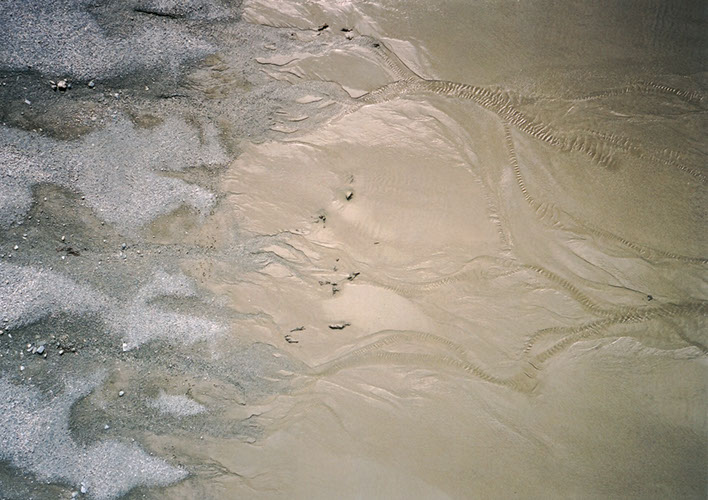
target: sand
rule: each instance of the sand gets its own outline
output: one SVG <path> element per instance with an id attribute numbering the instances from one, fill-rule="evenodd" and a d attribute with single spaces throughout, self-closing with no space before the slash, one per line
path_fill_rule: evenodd
<path id="1" fill-rule="evenodd" d="M 247 0 L 242 4 L 208 1 L 27 4 L 20 12 L 4 6 L 0 20 L 12 32 L 33 24 L 0 48 L 2 119 L 0 134 L 0 389 L 8 403 L 0 411 L 0 497 L 68 498 L 83 485 L 88 498 L 705 498 L 708 482 L 706 237 L 705 14 L 700 3 L 633 2 L 611 5 L 595 2 L 365 2 Z M 47 32 L 58 38 L 59 57 L 37 40 Z M 73 89 L 53 92 L 47 81 L 72 78 Z M 73 39 L 79 23 L 86 36 Z"/>

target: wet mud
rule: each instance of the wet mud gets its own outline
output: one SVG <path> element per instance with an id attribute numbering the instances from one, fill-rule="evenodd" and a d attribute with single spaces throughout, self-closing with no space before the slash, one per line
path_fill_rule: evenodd
<path id="1" fill-rule="evenodd" d="M 218 2 L 144 2 L 89 7 L 66 2 L 88 19 L 105 52 L 128 50 L 112 41 L 120 29 L 109 22 L 126 9 L 136 18 L 131 34 L 159 24 L 170 64 L 155 72 L 155 58 L 134 50 L 122 76 L 116 66 L 38 57 L 35 70 L 22 72 L 16 62 L 31 56 L 26 45 L 10 45 L 4 58 L 7 99 L 2 111 L 0 211 L 1 394 L 0 471 L 3 498 L 86 496 L 90 498 L 703 498 L 707 492 L 706 298 L 706 143 L 705 14 L 698 3 L 636 2 L 608 7 L 598 2 L 372 2 L 361 4 L 251 0 L 238 7 Z M 68 101 L 36 82 L 50 72 L 72 71 L 75 82 L 102 71 L 100 99 L 84 84 Z M 68 133 L 33 107 L 55 109 L 59 102 L 75 121 Z M 18 108 L 19 82 L 34 82 L 40 95 Z M 172 46 L 173 37 L 189 37 L 183 51 Z"/>

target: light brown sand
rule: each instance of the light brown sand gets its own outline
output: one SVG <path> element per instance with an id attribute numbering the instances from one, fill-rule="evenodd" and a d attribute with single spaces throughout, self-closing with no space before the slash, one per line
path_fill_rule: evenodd
<path id="1" fill-rule="evenodd" d="M 330 104 L 340 108 L 337 117 L 318 129 L 298 131 L 303 117 L 283 117 L 283 140 L 248 146 L 229 171 L 222 186 L 228 197 L 204 230 L 226 240 L 244 232 L 266 235 L 273 243 L 261 251 L 267 264 L 259 272 L 196 260 L 184 267 L 244 316 L 235 326 L 242 336 L 279 346 L 303 362 L 302 370 L 291 374 L 295 390 L 257 407 L 239 408 L 266 426 L 268 437 L 254 445 L 224 440 L 170 443 L 183 453 L 199 453 L 234 475 L 185 483 L 172 489 L 176 496 L 205 491 L 214 498 L 700 498 L 706 493 L 706 238 L 705 103 L 689 18 L 690 6 L 674 11 L 658 2 L 607 10 L 597 2 L 502 2 L 350 3 L 255 0 L 247 4 L 246 17 L 253 22 L 288 27 L 301 38 L 321 41 L 320 50 L 261 62 L 278 79 L 336 81 L 355 99 Z M 341 28 L 353 28 L 351 46 L 343 45 Z M 409 76 L 410 82 L 375 90 Z"/>

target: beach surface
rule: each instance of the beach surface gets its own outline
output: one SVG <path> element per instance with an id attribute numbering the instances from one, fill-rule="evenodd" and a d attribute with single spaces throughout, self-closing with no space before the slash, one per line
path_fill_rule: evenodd
<path id="1" fill-rule="evenodd" d="M 194 0 L 3 2 L 0 12 L 0 499 L 473 498 L 705 498 L 708 493 L 708 257 L 706 12 L 701 2 L 461 1 Z"/>

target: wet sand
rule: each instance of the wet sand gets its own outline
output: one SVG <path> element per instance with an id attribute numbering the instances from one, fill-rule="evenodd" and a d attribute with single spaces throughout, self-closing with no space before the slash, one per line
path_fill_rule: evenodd
<path id="1" fill-rule="evenodd" d="M 19 238 L 28 216 L 56 216 L 38 231 L 31 255 L 1 265 L 4 329 L 25 343 L 65 324 L 92 340 L 71 364 L 56 356 L 17 375 L 16 346 L 6 345 L 0 390 L 13 402 L 0 421 L 47 418 L 71 440 L 51 440 L 50 452 L 38 450 L 39 429 L 12 424 L 18 439 L 0 438 L 1 478 L 8 498 L 22 498 L 26 472 L 67 494 L 86 482 L 90 498 L 178 498 L 704 498 L 708 490 L 706 235 L 706 17 L 699 3 L 634 2 L 612 6 L 594 2 L 442 2 L 346 3 L 249 0 L 234 15 L 208 2 L 183 12 L 161 3 L 139 8 L 179 33 L 215 30 L 189 47 L 213 47 L 211 56 L 182 64 L 183 75 L 165 102 L 137 96 L 141 75 L 121 115 L 72 141 L 28 131 L 16 115 L 0 136 L 5 168 L 17 189 L 7 192 L 3 239 Z M 73 221 L 73 231 L 82 238 L 83 263 L 64 250 L 71 266 L 46 268 L 46 252 L 65 231 L 61 220 Z M 62 472 L 57 464 L 80 449 L 97 455 L 97 469 L 78 460 Z M 64 198 L 38 191 L 45 184 L 73 193 Z M 69 173 L 53 172 L 48 157 L 73 168 Z M 146 464 L 138 475 L 122 464 L 132 459 Z M 93 375 L 96 381 L 79 392 L 71 384 Z M 75 300 L 67 302 L 56 288 L 73 290 Z M 38 499 L 55 493 L 29 486 Z M 91 165 L 103 165 L 118 174 L 109 177 Z"/>

